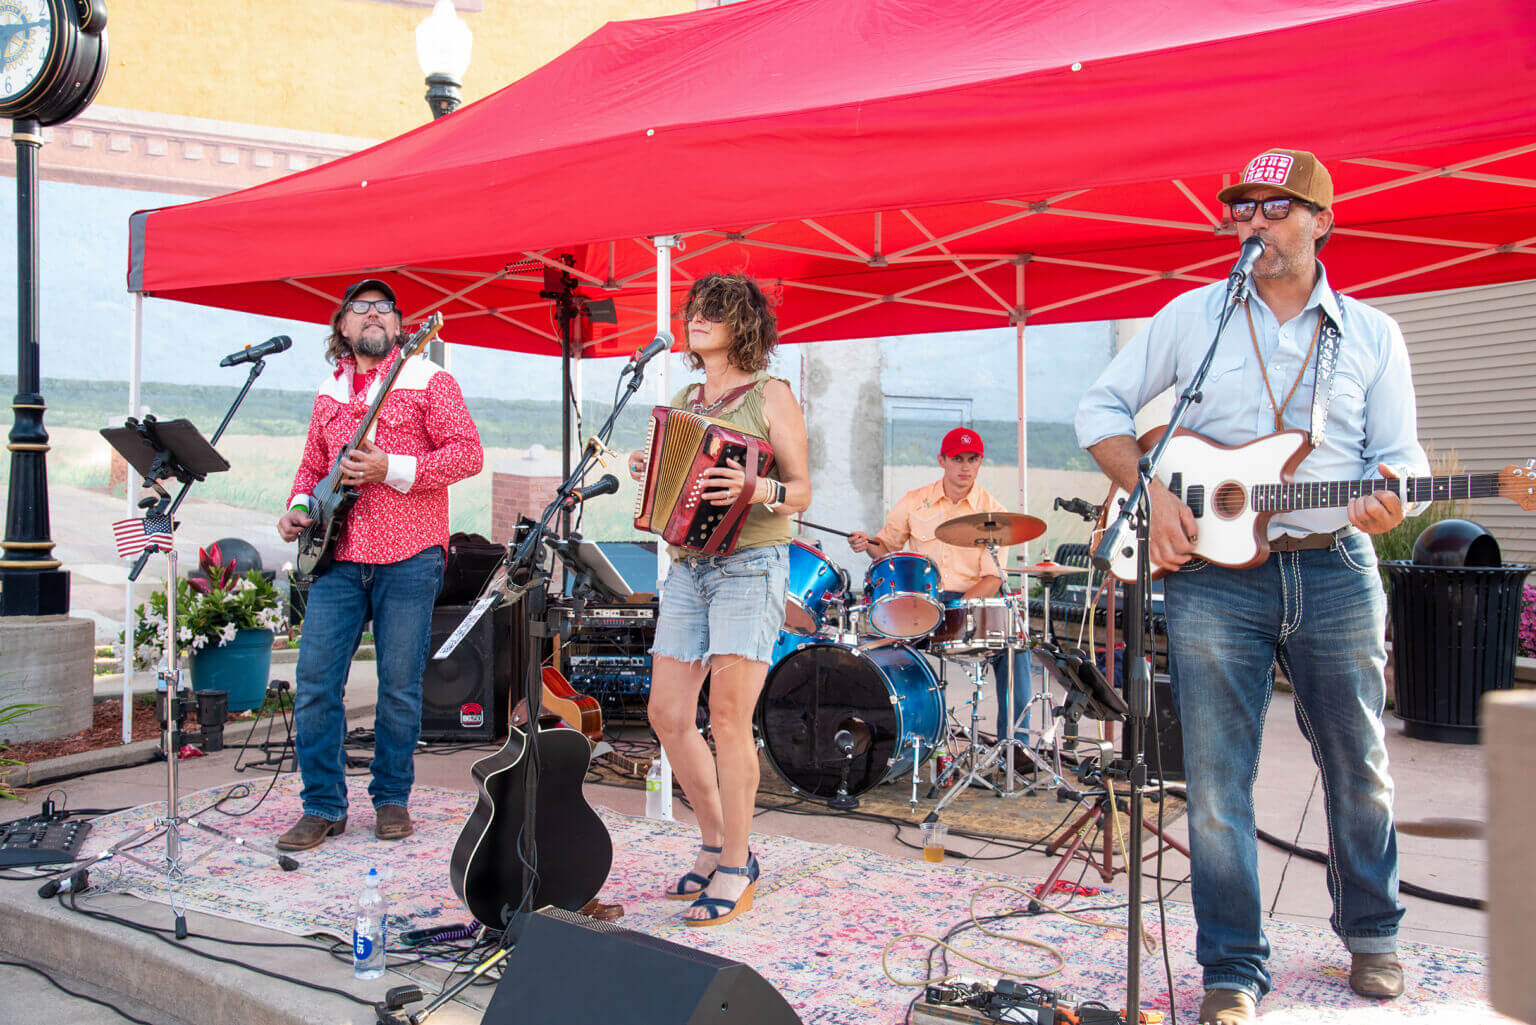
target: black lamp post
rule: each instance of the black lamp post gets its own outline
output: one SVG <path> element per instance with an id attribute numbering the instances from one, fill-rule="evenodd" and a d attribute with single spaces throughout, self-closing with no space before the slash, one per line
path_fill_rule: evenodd
<path id="1" fill-rule="evenodd" d="M 417 57 L 428 87 L 425 96 L 434 120 L 452 112 L 460 106 L 462 81 L 470 60 L 472 45 L 472 34 L 467 24 L 459 17 L 451 0 L 437 0 L 432 13 L 416 27 Z M 439 365 L 444 365 L 445 354 L 443 341 L 437 337 L 429 341 L 428 358 Z"/>
<path id="2" fill-rule="evenodd" d="M 16 161 L 18 286 L 18 364 L 13 427 L 9 434 L 10 476 L 0 574 L 0 616 L 60 616 L 69 612 L 69 575 L 54 556 L 50 530 L 46 464 L 49 437 L 43 423 L 45 403 L 41 393 L 38 256 L 38 158 L 43 126 L 64 123 L 89 105 L 104 78 L 107 63 L 106 14 L 104 0 L 24 0 L 7 6 L 11 19 L 0 23 L 6 43 L 0 55 L 0 78 L 8 91 L 0 97 L 0 117 L 12 118 Z"/>

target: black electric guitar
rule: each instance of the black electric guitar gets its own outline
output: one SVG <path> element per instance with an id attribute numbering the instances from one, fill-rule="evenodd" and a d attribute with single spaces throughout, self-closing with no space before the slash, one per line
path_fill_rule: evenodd
<path id="1" fill-rule="evenodd" d="M 367 437 L 385 400 L 408 359 L 419 353 L 440 330 L 443 320 L 441 313 L 434 313 L 400 345 L 400 353 L 350 441 L 338 454 L 329 473 L 313 488 L 308 513 L 312 520 L 299 534 L 296 564 L 300 574 L 309 577 L 319 576 L 328 570 L 333 563 L 340 534 L 358 494 L 354 486 L 343 483 L 342 460 Z"/>
<path id="2" fill-rule="evenodd" d="M 478 801 L 453 848 L 449 869 L 452 887 L 478 922 L 501 929 L 524 902 L 524 872 L 518 841 L 524 825 L 526 773 L 536 772 L 536 874 L 530 909 L 553 905 L 575 913 L 594 898 L 606 880 L 612 863 L 612 842 L 604 824 L 586 801 L 581 790 L 593 749 L 580 731 L 559 724 L 557 716 L 540 714 L 537 766 L 529 766 L 529 731 L 536 726 L 513 724 L 502 750 L 475 763 L 470 770 L 478 788 Z"/>
<path id="3" fill-rule="evenodd" d="M 1285 511 L 1347 506 L 1355 496 L 1391 490 L 1407 503 L 1500 496 L 1514 501 L 1527 511 L 1536 509 L 1536 468 L 1509 465 L 1503 471 L 1394 479 L 1293 482 L 1292 474 L 1312 449 L 1304 431 L 1290 430 L 1268 435 L 1239 446 L 1223 446 L 1187 429 L 1180 429 L 1170 441 L 1158 468 L 1158 479 L 1190 507 L 1198 524 L 1195 555 L 1212 563 L 1238 569 L 1256 565 L 1268 557 L 1267 527 L 1272 516 Z M 1112 556 L 1109 573 L 1121 581 L 1135 581 L 1137 539 L 1128 532 Z M 1129 495 L 1113 486 L 1096 530 L 1095 542 Z M 1138 440 L 1143 452 L 1150 451 L 1165 430 L 1157 427 Z M 1166 575 L 1170 570 L 1154 563 L 1153 580 Z"/>

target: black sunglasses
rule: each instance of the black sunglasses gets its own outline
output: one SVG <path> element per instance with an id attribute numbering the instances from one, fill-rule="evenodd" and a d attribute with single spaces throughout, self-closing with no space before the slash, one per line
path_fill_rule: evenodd
<path id="1" fill-rule="evenodd" d="M 389 314 L 396 310 L 396 302 L 388 299 L 372 300 L 352 300 L 346 304 L 346 308 L 354 314 L 363 315 L 367 314 L 370 308 L 382 314 Z"/>
<path id="2" fill-rule="evenodd" d="M 1315 213 L 1319 209 L 1315 204 L 1290 197 L 1276 197 L 1263 200 L 1241 200 L 1230 203 L 1229 207 L 1234 221 L 1247 222 L 1252 220 L 1256 212 L 1261 208 L 1265 219 L 1272 221 L 1283 221 L 1290 215 L 1293 206 L 1298 205 L 1311 210 Z"/>

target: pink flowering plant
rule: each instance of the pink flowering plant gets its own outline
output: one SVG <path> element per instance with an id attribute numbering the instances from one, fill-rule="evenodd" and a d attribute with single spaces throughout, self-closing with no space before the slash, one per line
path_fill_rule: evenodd
<path id="1" fill-rule="evenodd" d="M 182 654 L 190 654 L 212 645 L 218 647 L 232 641 L 240 629 L 276 629 L 283 621 L 280 597 L 274 585 L 255 570 L 238 575 L 232 560 L 226 564 L 217 544 L 199 550 L 199 565 L 204 578 L 177 580 L 177 643 Z M 134 631 L 133 657 L 136 668 L 147 669 L 158 665 L 169 638 L 165 592 L 155 591 L 149 602 L 138 606 Z"/>
<path id="2" fill-rule="evenodd" d="M 1519 655 L 1523 657 L 1536 657 L 1536 584 L 1526 584 L 1522 591 L 1522 606 L 1518 629 L 1518 639 Z"/>

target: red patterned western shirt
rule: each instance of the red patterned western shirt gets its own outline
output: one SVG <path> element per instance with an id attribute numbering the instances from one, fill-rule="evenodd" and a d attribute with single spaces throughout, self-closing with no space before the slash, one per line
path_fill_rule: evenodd
<path id="1" fill-rule="evenodd" d="M 389 455 L 385 481 L 362 484 L 337 548 L 337 559 L 368 564 L 389 564 L 409 558 L 433 546 L 446 547 L 448 540 L 448 485 L 479 473 L 484 460 L 479 436 L 454 377 L 423 356 L 409 358 L 381 407 L 374 427 L 374 444 Z M 293 484 L 289 506 L 309 505 L 312 488 L 330 472 L 340 451 L 351 440 L 399 353 L 397 348 L 369 375 L 360 376 L 354 393 L 355 360 L 343 356 L 331 379 L 325 382 L 316 397 L 303 456 Z"/>

